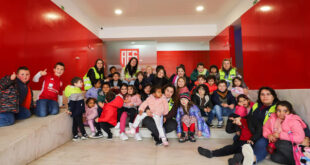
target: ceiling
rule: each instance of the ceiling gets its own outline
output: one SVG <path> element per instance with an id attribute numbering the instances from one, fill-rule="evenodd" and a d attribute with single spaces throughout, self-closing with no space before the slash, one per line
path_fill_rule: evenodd
<path id="1" fill-rule="evenodd" d="M 86 15 L 97 24 L 103 27 L 130 26 L 144 26 L 167 25 L 184 25 L 207 24 L 216 24 L 224 18 L 241 0 L 70 0 Z M 203 11 L 198 13 L 195 9 L 197 5 L 203 5 L 206 9 Z M 114 9 L 121 9 L 124 13 L 121 15 L 114 15 Z"/>

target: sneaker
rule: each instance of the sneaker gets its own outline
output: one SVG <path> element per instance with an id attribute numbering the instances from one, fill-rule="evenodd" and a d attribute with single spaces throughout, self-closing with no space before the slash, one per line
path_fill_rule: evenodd
<path id="1" fill-rule="evenodd" d="M 132 127 L 130 127 L 129 131 L 126 131 L 127 134 L 134 135 L 136 134 L 136 129 Z"/>
<path id="2" fill-rule="evenodd" d="M 81 138 L 77 135 L 75 135 L 72 140 L 75 141 L 77 141 Z"/>
<path id="3" fill-rule="evenodd" d="M 211 122 L 211 124 L 207 122 L 207 125 L 210 127 L 214 128 L 215 127 Z"/>
<path id="4" fill-rule="evenodd" d="M 118 129 L 120 128 L 120 123 L 119 121 L 115 127 L 113 128 Z"/>
<path id="5" fill-rule="evenodd" d="M 95 138 L 102 138 L 103 136 L 102 132 L 100 131 L 101 132 L 98 131 L 95 135 L 94 139 Z"/>
<path id="6" fill-rule="evenodd" d="M 113 136 L 113 134 L 111 133 L 109 134 L 108 135 L 107 140 L 112 140 Z"/>
<path id="7" fill-rule="evenodd" d="M 207 149 L 201 148 L 203 147 L 198 147 L 198 150 L 199 154 L 204 156 L 208 158 L 212 158 L 213 157 L 212 153 L 213 152 Z"/>
<path id="8" fill-rule="evenodd" d="M 136 133 L 135 136 L 135 140 L 138 141 L 142 141 L 142 138 L 140 134 L 138 133 Z"/>
<path id="9" fill-rule="evenodd" d="M 194 137 L 194 132 L 189 132 L 189 141 L 192 142 L 196 142 L 195 135 Z"/>
<path id="10" fill-rule="evenodd" d="M 89 137 L 90 138 L 95 138 L 95 134 L 96 135 L 93 131 Z"/>
<path id="11" fill-rule="evenodd" d="M 120 139 L 124 141 L 127 140 L 128 140 L 128 137 L 127 136 L 124 132 L 120 134 Z"/>
<path id="12" fill-rule="evenodd" d="M 223 121 L 219 121 L 217 127 L 218 128 L 223 128 Z"/>
<path id="13" fill-rule="evenodd" d="M 84 140 L 88 139 L 88 135 L 87 134 L 83 134 L 85 135 L 82 135 L 81 139 Z"/>
<path id="14" fill-rule="evenodd" d="M 252 165 L 254 162 L 254 153 L 252 148 L 250 144 L 244 144 L 242 147 L 242 153 L 244 157 L 243 164 L 244 165 Z"/>
<path id="15" fill-rule="evenodd" d="M 161 139 L 157 140 L 159 141 L 156 141 L 155 145 L 157 146 L 161 146 L 163 143 Z"/>
<path id="16" fill-rule="evenodd" d="M 166 148 L 169 144 L 166 138 L 161 138 L 162 142 L 162 143 Z"/>
<path id="17" fill-rule="evenodd" d="M 231 165 L 241 165 L 243 160 L 243 158 L 244 158 L 242 153 L 238 153 L 234 155 L 233 158 L 228 159 L 228 164 Z"/>

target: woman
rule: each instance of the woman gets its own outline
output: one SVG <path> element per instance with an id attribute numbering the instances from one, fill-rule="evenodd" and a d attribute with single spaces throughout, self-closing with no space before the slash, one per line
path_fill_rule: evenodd
<path id="1" fill-rule="evenodd" d="M 227 84 L 228 88 L 231 84 L 234 77 L 238 77 L 242 78 L 242 76 L 238 73 L 236 68 L 232 67 L 232 64 L 230 59 L 224 59 L 222 63 L 222 67 L 219 72 L 220 80 L 226 80 L 227 82 Z"/>
<path id="2" fill-rule="evenodd" d="M 177 87 L 178 78 L 181 77 L 185 77 L 186 79 L 186 85 L 189 90 L 191 90 L 191 85 L 190 78 L 186 76 L 185 67 L 182 63 L 181 65 L 176 68 L 176 74 L 174 74 L 170 77 L 169 81 L 176 87 Z"/>
<path id="3" fill-rule="evenodd" d="M 272 113 L 275 113 L 276 107 L 276 103 L 279 101 L 276 93 L 273 88 L 267 87 L 261 87 L 259 90 L 257 103 L 255 103 L 250 111 L 249 116 L 250 117 L 252 117 L 257 120 L 263 127 L 269 118 Z M 268 153 L 267 151 L 268 139 L 261 137 L 254 145 L 253 150 L 255 155 L 247 154 L 252 152 L 250 147 L 247 147 L 249 148 L 243 150 L 244 159 L 248 162 L 259 162 L 263 160 L 264 160 Z M 244 151 L 246 152 L 248 153 L 244 153 Z"/>
<path id="4" fill-rule="evenodd" d="M 127 65 L 122 69 L 121 75 L 121 79 L 125 81 L 123 82 L 126 83 L 129 85 L 134 85 L 135 80 L 136 78 L 136 74 L 139 72 L 138 67 L 138 59 L 134 57 L 132 57 L 129 61 Z"/>
<path id="5" fill-rule="evenodd" d="M 92 67 L 88 70 L 87 74 L 83 77 L 84 83 L 84 89 L 87 90 L 88 90 L 94 86 L 97 81 L 95 80 L 101 80 L 101 81 L 105 79 L 104 72 L 104 61 L 101 59 L 97 59 L 95 63 L 94 67 Z"/>
<path id="6" fill-rule="evenodd" d="M 166 133 L 172 132 L 172 131 L 176 130 L 177 124 L 175 119 L 177 111 L 178 105 L 178 97 L 176 93 L 175 87 L 173 85 L 169 84 L 170 85 L 166 85 L 163 89 L 164 96 L 165 96 L 168 102 L 169 106 L 169 110 L 168 114 L 164 116 L 163 122 L 164 122 L 163 126 L 165 130 Z M 158 131 L 156 127 L 155 122 L 153 118 L 148 116 L 143 120 L 143 124 L 152 132 L 152 135 L 156 143 L 157 144 L 161 144 Z"/>

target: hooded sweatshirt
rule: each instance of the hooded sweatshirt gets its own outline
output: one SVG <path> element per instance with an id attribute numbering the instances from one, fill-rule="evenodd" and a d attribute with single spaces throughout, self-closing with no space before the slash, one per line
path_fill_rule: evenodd
<path id="1" fill-rule="evenodd" d="M 166 98 L 163 96 L 160 98 L 155 98 L 153 94 L 152 94 L 140 105 L 139 110 L 140 111 L 144 111 L 148 106 L 150 110 L 153 114 L 155 114 L 159 116 L 167 115 L 169 111 L 169 106 Z"/>

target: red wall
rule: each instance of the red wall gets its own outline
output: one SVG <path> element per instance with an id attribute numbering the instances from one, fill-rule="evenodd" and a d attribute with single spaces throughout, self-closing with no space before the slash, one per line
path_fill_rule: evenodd
<path id="1" fill-rule="evenodd" d="M 309 10 L 310 2 L 306 0 L 262 0 L 257 5 L 252 8 L 241 17 L 243 49 L 244 73 L 244 79 L 248 86 L 253 89 L 257 89 L 263 86 L 270 86 L 276 89 L 285 89 L 310 88 L 310 73 L 309 69 L 310 53 L 308 48 L 310 41 L 310 17 Z M 263 12 L 258 9 L 266 5 L 271 6 L 272 10 L 268 12 Z"/>
<path id="2" fill-rule="evenodd" d="M 233 65 L 235 66 L 235 53 L 234 34 L 234 28 L 231 26 L 230 26 L 225 29 L 219 34 L 210 41 L 210 61 L 209 61 L 211 65 L 216 65 L 220 68 L 222 64 L 223 59 L 228 58 L 232 58 Z"/>
<path id="3" fill-rule="evenodd" d="M 169 77 L 174 73 L 176 73 L 176 67 L 180 65 L 180 64 L 184 64 L 185 65 L 186 73 L 187 76 L 190 76 L 191 72 L 196 68 L 196 66 L 199 62 L 203 62 L 208 69 L 210 65 L 209 60 L 210 62 L 209 55 L 209 51 L 157 51 L 157 65 L 163 65 L 165 68 Z"/>
<path id="4" fill-rule="evenodd" d="M 0 53 L 1 57 L 0 64 L 0 77 L 9 74 L 15 71 L 20 66 L 26 66 L 30 69 L 32 77 L 40 70 L 47 68 L 48 72 L 52 72 L 52 68 L 56 62 L 60 61 L 65 64 L 65 71 L 63 78 L 65 84 L 69 83 L 72 77 L 77 76 L 83 76 L 89 67 L 94 65 L 95 60 L 99 58 L 105 58 L 105 46 L 101 40 L 58 7 L 49 0 L 11 0 L 9 1 L 2 1 L 0 8 Z M 44 15 L 47 13 L 52 13 L 58 15 L 59 19 L 47 19 Z M 35 84 L 31 82 L 32 89 L 40 89 L 42 84 Z M 81 59 L 76 59 L 77 56 Z"/>

